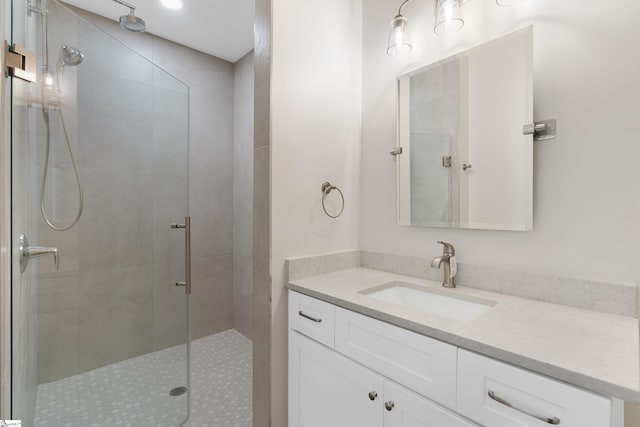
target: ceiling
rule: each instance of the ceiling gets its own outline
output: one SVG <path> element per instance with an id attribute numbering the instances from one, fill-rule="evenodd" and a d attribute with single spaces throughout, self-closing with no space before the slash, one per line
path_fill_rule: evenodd
<path id="1" fill-rule="evenodd" d="M 153 34 L 234 63 L 241 58 L 253 48 L 254 0 L 184 0 L 184 7 L 179 10 L 171 10 L 162 5 L 161 0 L 126 0 L 136 6 L 136 15 L 144 19 L 147 25 L 147 31 Z M 117 21 L 120 16 L 128 13 L 129 9 L 110 0 L 62 0 L 69 4 Z"/>

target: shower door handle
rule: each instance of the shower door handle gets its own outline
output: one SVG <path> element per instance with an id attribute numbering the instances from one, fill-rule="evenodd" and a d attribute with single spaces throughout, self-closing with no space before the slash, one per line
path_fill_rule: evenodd
<path id="1" fill-rule="evenodd" d="M 191 235 L 190 216 L 186 216 L 184 224 L 174 223 L 170 224 L 172 229 L 185 229 L 185 281 L 183 282 L 180 281 L 176 282 L 176 286 L 185 286 L 185 293 L 190 296 L 191 292 Z"/>

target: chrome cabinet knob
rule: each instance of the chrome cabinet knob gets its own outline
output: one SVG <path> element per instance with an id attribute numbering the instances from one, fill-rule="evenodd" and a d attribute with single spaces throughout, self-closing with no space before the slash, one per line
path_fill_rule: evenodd
<path id="1" fill-rule="evenodd" d="M 385 408 L 387 411 L 391 411 L 394 407 L 395 405 L 393 401 L 387 401 L 389 402 L 385 402 Z"/>
<path id="2" fill-rule="evenodd" d="M 368 395 L 370 400 L 373 401 L 378 397 L 378 393 L 375 391 L 370 391 Z"/>

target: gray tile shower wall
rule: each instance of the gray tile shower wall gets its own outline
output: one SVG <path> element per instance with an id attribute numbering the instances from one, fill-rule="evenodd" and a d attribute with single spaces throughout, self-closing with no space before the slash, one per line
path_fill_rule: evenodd
<path id="1" fill-rule="evenodd" d="M 80 16 L 124 43 L 141 57 L 120 46 L 114 50 L 110 38 L 83 34 L 83 43 L 98 43 L 100 55 L 114 55 L 107 59 L 121 74 L 108 72 L 92 65 L 90 56 L 81 67 L 96 67 L 88 72 L 78 73 L 78 115 L 68 114 L 73 149 L 77 152 L 85 196 L 85 211 L 78 227 L 58 234 L 40 226 L 43 244 L 57 243 L 62 253 L 61 272 L 55 272 L 47 265 L 40 268 L 37 276 L 39 299 L 38 356 L 39 382 L 44 383 L 181 343 L 186 339 L 185 294 L 172 284 L 184 276 L 184 264 L 179 252 L 183 243 L 182 232 L 165 232 L 171 222 L 180 221 L 185 214 L 188 196 L 192 221 L 192 273 L 193 277 L 192 338 L 198 338 L 231 328 L 233 324 L 233 137 L 234 64 L 148 34 L 135 34 L 121 30 L 117 23 L 72 7 Z M 117 126 L 101 113 L 110 107 L 118 110 L 117 117 L 127 121 Z M 56 28 L 51 24 L 52 38 L 64 39 L 65 26 L 82 26 L 71 21 Z M 73 188 L 72 177 L 60 162 L 54 171 Z M 189 132 L 190 138 L 188 176 L 186 147 L 174 142 Z M 166 73 L 173 75 L 189 86 L 189 101 L 186 105 L 185 89 Z M 185 115 L 188 108 L 190 122 L 175 119 Z M 150 67 L 144 57 L 160 67 Z M 74 199 L 63 205 L 75 206 Z"/>
<path id="2" fill-rule="evenodd" d="M 252 319 L 252 296 L 253 262 L 252 258 L 253 246 L 253 169 L 254 133 L 253 123 L 254 109 L 254 62 L 252 51 L 234 64 L 234 115 L 233 200 L 233 306 L 234 328 L 251 339 Z"/>

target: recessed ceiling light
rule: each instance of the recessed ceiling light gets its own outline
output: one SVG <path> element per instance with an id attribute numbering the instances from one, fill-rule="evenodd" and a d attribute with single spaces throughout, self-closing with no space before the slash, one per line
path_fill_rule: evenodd
<path id="1" fill-rule="evenodd" d="M 183 1 L 181 0 L 161 0 L 162 4 L 166 7 L 170 9 L 177 10 L 182 8 L 183 6 Z"/>

